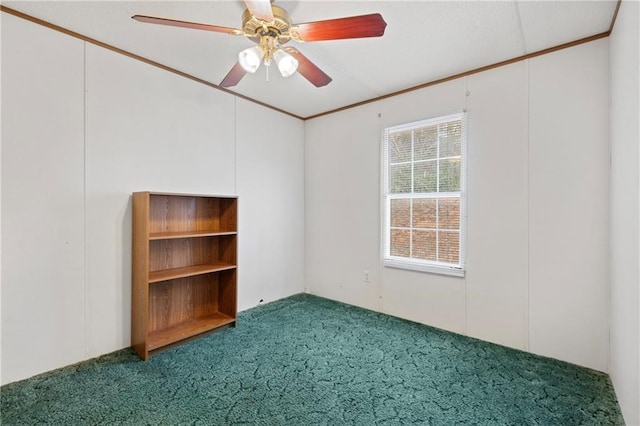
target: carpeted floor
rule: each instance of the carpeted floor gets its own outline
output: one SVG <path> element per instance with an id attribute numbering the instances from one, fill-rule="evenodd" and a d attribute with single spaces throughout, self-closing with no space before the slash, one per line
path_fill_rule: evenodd
<path id="1" fill-rule="evenodd" d="M 0 388 L 2 425 L 60 424 L 65 425 L 99 424 L 304 425 L 385 425 L 418 424 L 447 425 L 462 424 L 485 425 L 622 425 L 623 421 L 610 380 L 605 374 L 480 341 L 309 295 L 298 295 L 240 313 L 238 329 L 230 328 L 156 355 L 144 363 L 127 349 Z"/>

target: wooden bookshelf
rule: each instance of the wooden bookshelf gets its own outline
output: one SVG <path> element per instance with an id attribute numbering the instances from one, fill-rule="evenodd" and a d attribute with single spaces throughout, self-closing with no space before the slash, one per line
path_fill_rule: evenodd
<path id="1" fill-rule="evenodd" d="M 237 197 L 221 197 L 201 195 L 146 192 L 135 192 L 133 196 L 133 256 L 132 279 L 132 345 L 141 358 L 145 360 L 155 351 L 167 346 L 226 325 L 235 325 L 237 316 Z"/>

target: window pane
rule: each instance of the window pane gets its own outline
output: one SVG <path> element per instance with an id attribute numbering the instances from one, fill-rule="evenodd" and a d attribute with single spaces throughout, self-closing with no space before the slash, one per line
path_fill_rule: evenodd
<path id="1" fill-rule="evenodd" d="M 441 158 L 461 155 L 462 131 L 462 121 L 452 121 L 454 122 L 444 123 L 439 126 L 440 150 L 439 158 Z"/>
<path id="2" fill-rule="evenodd" d="M 390 219 L 391 227 L 410 227 L 410 207 L 411 199 L 391 199 L 390 202 Z"/>
<path id="3" fill-rule="evenodd" d="M 460 233 L 456 231 L 440 231 L 438 234 L 438 261 L 443 262 L 457 264 L 460 262 Z"/>
<path id="4" fill-rule="evenodd" d="M 411 131 L 405 131 L 403 132 L 395 132 L 389 134 L 389 162 L 392 163 L 411 161 Z"/>
<path id="5" fill-rule="evenodd" d="M 436 199 L 423 199 L 425 198 L 417 199 L 417 198 L 413 200 L 413 227 L 418 228 L 436 228 Z"/>
<path id="6" fill-rule="evenodd" d="M 410 230 L 403 230 L 391 229 L 390 242 L 390 254 L 393 256 L 410 257 Z"/>
<path id="7" fill-rule="evenodd" d="M 460 223 L 460 198 L 445 198 L 438 200 L 438 229 L 459 229 Z"/>
<path id="8" fill-rule="evenodd" d="M 413 236 L 413 249 L 412 258 L 436 261 L 436 231 L 414 230 L 412 234 Z"/>
<path id="9" fill-rule="evenodd" d="M 440 160 L 440 173 L 439 192 L 455 192 L 460 191 L 460 160 L 458 159 Z"/>
<path id="10" fill-rule="evenodd" d="M 421 193 L 436 192 L 437 188 L 437 180 L 436 178 L 437 174 L 436 161 L 428 161 L 426 162 L 414 163 L 414 192 Z"/>
<path id="11" fill-rule="evenodd" d="M 435 159 L 437 156 L 437 145 L 438 139 L 437 126 L 431 126 L 414 130 L 414 161 L 430 159 Z"/>
<path id="12" fill-rule="evenodd" d="M 389 192 L 393 194 L 398 193 L 407 193 L 411 192 L 411 164 L 402 164 L 400 165 L 393 165 L 389 167 Z"/>

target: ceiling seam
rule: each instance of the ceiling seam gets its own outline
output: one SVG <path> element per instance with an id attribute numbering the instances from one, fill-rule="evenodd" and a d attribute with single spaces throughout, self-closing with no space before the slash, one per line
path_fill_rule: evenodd
<path id="1" fill-rule="evenodd" d="M 523 54 L 526 54 L 527 50 L 526 42 L 524 34 L 524 30 L 523 28 L 521 14 L 518 1 L 516 1 L 515 4 L 516 12 L 518 27 L 520 31 L 520 35 L 522 42 Z"/>

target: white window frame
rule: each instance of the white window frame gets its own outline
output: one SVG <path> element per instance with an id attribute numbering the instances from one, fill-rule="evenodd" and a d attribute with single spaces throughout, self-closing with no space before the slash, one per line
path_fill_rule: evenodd
<path id="1" fill-rule="evenodd" d="M 466 246 L 466 191 L 467 157 L 466 153 L 467 137 L 466 112 L 452 114 L 414 122 L 386 127 L 383 131 L 382 174 L 382 208 L 383 266 L 388 267 L 455 276 L 464 278 L 465 272 Z M 417 193 L 389 194 L 388 145 L 389 141 L 388 134 L 392 132 L 411 130 L 457 120 L 462 120 L 461 161 L 460 191 L 449 193 Z M 390 208 L 392 199 L 411 198 L 439 198 L 458 197 L 458 193 L 460 200 L 460 264 L 456 265 L 440 262 L 394 256 L 390 256 Z M 438 156 L 439 160 L 446 159 Z M 436 230 L 438 225 L 436 221 Z"/>

